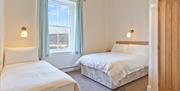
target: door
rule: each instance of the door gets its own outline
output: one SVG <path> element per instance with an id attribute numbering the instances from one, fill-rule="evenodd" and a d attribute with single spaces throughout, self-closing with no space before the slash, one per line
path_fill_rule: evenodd
<path id="1" fill-rule="evenodd" d="M 158 42 L 159 40 L 159 91 L 180 91 L 180 0 L 159 0 L 159 38 Z"/>

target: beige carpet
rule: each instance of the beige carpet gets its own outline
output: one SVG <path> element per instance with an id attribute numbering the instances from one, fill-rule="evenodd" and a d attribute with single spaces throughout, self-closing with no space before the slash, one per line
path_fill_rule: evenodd
<path id="1" fill-rule="evenodd" d="M 81 91 L 146 91 L 146 88 L 148 81 L 147 77 L 142 78 L 133 82 L 119 88 L 115 90 L 112 90 L 92 80 L 80 74 L 80 70 L 76 71 L 70 72 L 68 74 L 74 78 L 80 85 L 81 89 Z"/>

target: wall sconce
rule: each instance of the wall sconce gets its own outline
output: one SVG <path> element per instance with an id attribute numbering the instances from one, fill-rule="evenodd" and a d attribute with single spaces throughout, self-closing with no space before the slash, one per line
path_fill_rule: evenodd
<path id="1" fill-rule="evenodd" d="M 28 36 L 27 28 L 26 27 L 22 27 L 21 30 L 21 37 L 23 38 L 27 38 Z"/>
<path id="2" fill-rule="evenodd" d="M 131 38 L 134 32 L 134 29 L 132 29 L 129 31 L 128 32 L 126 36 L 127 38 Z"/>

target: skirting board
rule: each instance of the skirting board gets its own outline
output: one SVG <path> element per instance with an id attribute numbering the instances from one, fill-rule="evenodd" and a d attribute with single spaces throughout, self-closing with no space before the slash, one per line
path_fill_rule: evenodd
<path id="1" fill-rule="evenodd" d="M 147 87 L 147 91 L 151 91 L 151 86 L 149 84 Z"/>
<path id="2" fill-rule="evenodd" d="M 77 66 L 74 67 L 72 67 L 60 69 L 61 70 L 64 72 L 69 72 L 73 71 L 78 70 L 81 68 Z"/>

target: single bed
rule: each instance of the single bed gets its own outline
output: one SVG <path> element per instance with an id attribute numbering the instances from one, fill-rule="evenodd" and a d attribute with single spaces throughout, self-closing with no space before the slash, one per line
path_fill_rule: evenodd
<path id="1" fill-rule="evenodd" d="M 81 64 L 81 74 L 82 74 L 94 80 L 111 89 L 115 89 L 121 86 L 138 79 L 148 75 L 148 58 L 149 60 L 148 53 L 148 43 L 144 42 L 123 42 L 118 41 L 114 46 L 112 49 L 112 52 L 100 53 L 98 53 L 86 55 L 80 58 L 77 62 Z"/>
<path id="2" fill-rule="evenodd" d="M 37 49 L 34 50 L 34 48 L 29 48 L 21 49 L 23 48 L 19 49 L 9 49 L 6 51 L 6 55 L 7 55 L 5 65 L 2 72 L 1 79 L 0 91 L 80 91 L 80 89 L 78 85 L 75 80 L 73 80 L 70 76 L 54 67 L 50 64 L 44 61 L 39 61 L 37 57 Z M 29 54 L 29 56 L 23 56 L 27 54 Z M 24 51 L 19 51 L 22 50 Z"/>
<path id="3" fill-rule="evenodd" d="M 4 67 L 3 72 L 1 78 L 1 87 L 2 87 L 0 91 L 79 91 L 79 88 L 75 80 L 73 80 L 70 76 L 59 70 L 54 67 L 48 63 L 44 61 L 40 61 L 38 62 L 32 62 L 20 63 L 9 65 Z"/>

